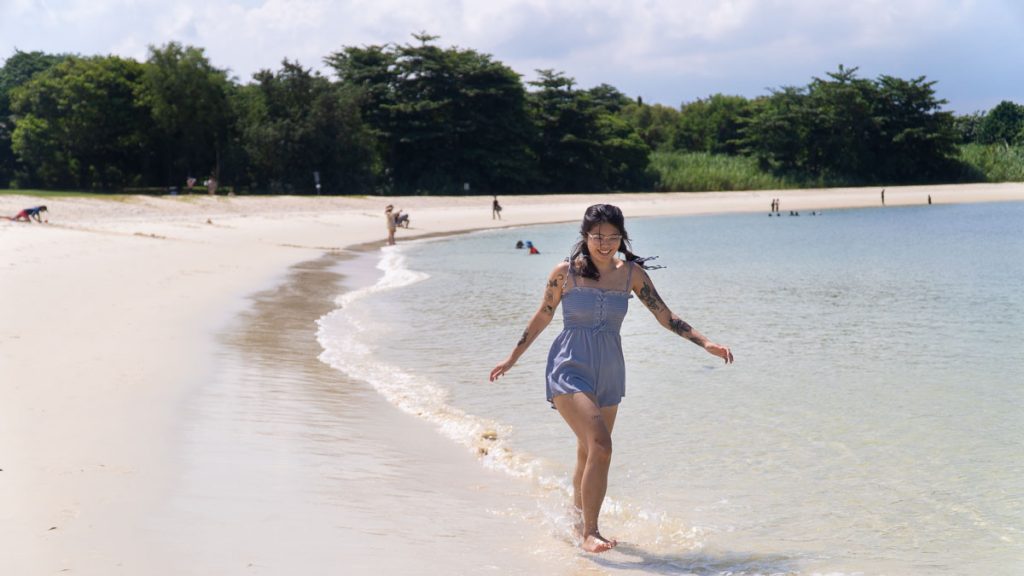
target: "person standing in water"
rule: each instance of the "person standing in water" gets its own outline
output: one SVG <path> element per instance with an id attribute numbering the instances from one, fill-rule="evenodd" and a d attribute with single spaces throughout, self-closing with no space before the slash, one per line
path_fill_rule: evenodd
<path id="1" fill-rule="evenodd" d="M 547 281 L 542 301 L 510 355 L 490 371 L 490 382 L 495 381 L 509 371 L 551 321 L 559 304 L 563 303 L 564 329 L 555 339 L 549 352 L 546 372 L 547 398 L 573 431 L 577 441 L 577 458 L 573 481 L 573 501 L 581 522 L 577 526 L 584 551 L 599 553 L 615 548 L 617 541 L 600 535 L 598 520 L 606 491 L 612 451 L 611 436 L 620 402 L 625 393 L 625 368 L 619 331 L 631 294 L 635 294 L 662 326 L 729 363 L 734 362 L 730 348 L 712 342 L 672 312 L 657 293 L 647 271 L 657 267 L 645 265 L 646 260 L 632 253 L 621 210 L 607 203 L 587 207 L 580 229 L 580 237 L 568 258 L 554 267 Z"/>
<path id="2" fill-rule="evenodd" d="M 393 205 L 390 204 L 386 206 L 385 212 L 387 231 L 388 234 L 387 239 L 387 245 L 395 245 L 395 236 L 397 225 L 395 214 L 393 212 Z"/>

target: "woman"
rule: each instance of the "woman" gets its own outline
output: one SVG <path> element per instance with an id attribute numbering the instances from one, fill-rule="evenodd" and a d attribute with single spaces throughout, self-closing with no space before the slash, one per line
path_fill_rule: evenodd
<path id="1" fill-rule="evenodd" d="M 393 205 L 390 204 L 386 206 L 385 213 L 387 230 L 388 234 L 387 241 L 387 245 L 395 245 L 395 236 L 397 225 L 396 219 L 393 210 Z"/>
<path id="2" fill-rule="evenodd" d="M 625 373 L 619 330 L 633 292 L 664 327 L 729 363 L 734 359 L 729 348 L 712 342 L 670 311 L 658 294 L 646 271 L 645 260 L 632 253 L 621 210 L 613 205 L 597 204 L 586 209 L 580 231 L 581 236 L 567 261 L 558 264 L 550 274 L 542 302 L 509 357 L 496 365 L 489 374 L 492 382 L 509 370 L 550 322 L 559 303 L 563 302 L 564 329 L 553 342 L 547 361 L 547 396 L 577 437 L 577 459 L 573 482 L 573 501 L 583 521 L 578 527 L 583 549 L 589 552 L 605 552 L 618 543 L 602 536 L 598 528 L 598 518 L 605 494 L 612 449 L 611 435 L 620 401 L 624 395 Z"/>

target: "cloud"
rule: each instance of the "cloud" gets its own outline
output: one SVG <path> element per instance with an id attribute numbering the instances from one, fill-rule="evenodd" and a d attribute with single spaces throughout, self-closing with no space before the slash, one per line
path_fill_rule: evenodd
<path id="1" fill-rule="evenodd" d="M 960 78 L 971 78 L 970 92 L 979 100 L 998 98 L 1024 99 L 1024 94 L 995 81 L 1006 74 L 988 60 L 1022 63 L 1024 52 L 1015 39 L 1020 37 L 1024 10 L 1013 0 L 488 0 L 175 0 L 0 0 L 0 58 L 15 49 L 92 54 L 115 53 L 139 59 L 146 58 L 147 46 L 176 41 L 204 48 L 214 65 L 229 69 L 244 82 L 258 69 L 276 69 L 284 57 L 323 71 L 323 58 L 345 46 L 413 42 L 411 34 L 423 31 L 441 36 L 440 45 L 470 48 L 489 54 L 530 79 L 539 67 L 564 71 L 585 87 L 607 82 L 630 94 L 673 105 L 718 91 L 756 96 L 769 87 L 804 83 L 841 63 L 861 67 L 865 76 L 890 73 L 914 76 L 924 73 L 967 95 Z M 993 77 L 991 82 L 978 81 L 986 73 Z M 985 95 L 987 85 L 1001 92 Z"/>

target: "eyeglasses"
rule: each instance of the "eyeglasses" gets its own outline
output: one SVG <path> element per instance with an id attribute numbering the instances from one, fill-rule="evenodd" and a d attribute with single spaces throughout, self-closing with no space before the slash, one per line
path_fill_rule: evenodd
<path id="1" fill-rule="evenodd" d="M 609 242 L 612 243 L 616 243 L 622 240 L 622 235 L 611 235 L 593 234 L 587 233 L 588 238 L 599 243 Z"/>

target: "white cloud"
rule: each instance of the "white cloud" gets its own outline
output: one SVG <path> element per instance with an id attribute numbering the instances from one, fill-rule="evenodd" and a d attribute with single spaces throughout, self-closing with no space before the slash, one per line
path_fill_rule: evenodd
<path id="1" fill-rule="evenodd" d="M 531 80 L 537 67 L 562 70 L 585 86 L 607 81 L 629 94 L 673 104 L 715 91 L 742 93 L 806 81 L 840 64 L 863 66 L 865 74 L 919 72 L 965 91 L 957 79 L 973 72 L 971 89 L 982 98 L 1024 98 L 1022 93 L 980 95 L 986 85 L 976 80 L 986 59 L 1021 62 L 1024 49 L 1018 45 L 1024 12 L 1014 0 L 397 0 L 15 0 L 0 0 L 0 59 L 18 49 L 91 54 L 115 53 L 144 59 L 147 45 L 177 41 L 204 48 L 215 66 L 231 69 L 243 81 L 260 68 L 276 69 L 285 57 L 322 70 L 322 58 L 348 45 L 414 42 L 411 34 L 423 31 L 441 36 L 440 45 L 475 49 L 492 55 Z M 1003 75 L 993 64 L 992 76 Z"/>

